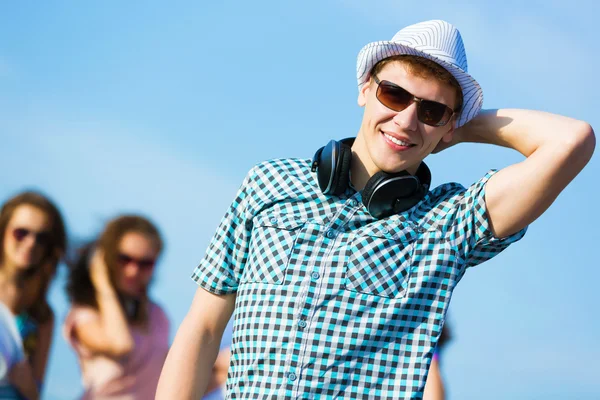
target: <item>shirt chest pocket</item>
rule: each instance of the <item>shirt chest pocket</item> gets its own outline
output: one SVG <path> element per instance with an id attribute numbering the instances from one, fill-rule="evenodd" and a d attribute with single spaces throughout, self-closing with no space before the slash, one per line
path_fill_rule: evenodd
<path id="1" fill-rule="evenodd" d="M 344 282 L 347 290 L 377 296 L 389 298 L 402 298 L 406 293 L 412 262 L 412 258 L 418 231 L 415 226 L 407 224 L 383 224 L 376 222 L 358 232 L 351 242 L 350 255 L 347 262 Z"/>
<path id="2" fill-rule="evenodd" d="M 282 284 L 297 237 L 306 221 L 279 215 L 264 215 L 254 218 L 248 262 L 245 266 L 241 281 L 243 283 L 253 282 L 258 283 Z"/>

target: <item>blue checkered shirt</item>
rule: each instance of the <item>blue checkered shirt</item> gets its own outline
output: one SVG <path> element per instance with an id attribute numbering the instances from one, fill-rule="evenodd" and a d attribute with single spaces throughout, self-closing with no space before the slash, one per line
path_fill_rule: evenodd
<path id="1" fill-rule="evenodd" d="M 309 160 L 279 159 L 261 163 L 250 171 L 220 224 L 203 259 L 191 277 L 203 288 L 215 294 L 237 293 L 232 342 L 232 355 L 227 384 L 227 399 L 420 399 L 433 353 L 442 328 L 452 292 L 467 268 L 486 261 L 523 236 L 524 230 L 504 239 L 495 239 L 489 229 L 484 198 L 485 185 L 493 171 L 467 189 L 456 183 L 445 184 L 434 189 L 417 205 L 406 212 L 375 221 L 362 204 L 361 194 L 350 188 L 342 196 L 326 196 L 321 193 Z"/>

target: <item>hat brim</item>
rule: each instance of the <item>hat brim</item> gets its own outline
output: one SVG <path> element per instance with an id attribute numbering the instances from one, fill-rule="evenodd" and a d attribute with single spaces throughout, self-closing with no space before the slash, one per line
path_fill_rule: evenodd
<path id="1" fill-rule="evenodd" d="M 438 52 L 437 55 L 433 49 L 426 49 L 429 53 L 420 50 L 416 48 L 390 41 L 380 41 L 371 43 L 363 47 L 359 53 L 357 60 L 357 78 L 359 91 L 368 80 L 370 72 L 375 65 L 380 61 L 386 58 L 399 55 L 410 55 L 422 57 L 430 60 L 440 65 L 453 75 L 461 87 L 463 96 L 463 106 L 456 123 L 456 127 L 460 127 L 475 117 L 481 110 L 483 103 L 483 92 L 477 81 L 468 73 L 451 62 L 444 60 L 447 56 Z"/>

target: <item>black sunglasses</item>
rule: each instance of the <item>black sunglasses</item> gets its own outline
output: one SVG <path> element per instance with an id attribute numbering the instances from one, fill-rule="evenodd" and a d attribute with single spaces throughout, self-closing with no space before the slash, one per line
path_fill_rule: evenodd
<path id="1" fill-rule="evenodd" d="M 156 260 L 151 258 L 139 259 L 136 258 L 123 253 L 119 253 L 117 257 L 118 262 L 123 267 L 131 263 L 136 264 L 140 269 L 145 270 L 150 270 L 155 266 Z"/>
<path id="2" fill-rule="evenodd" d="M 400 112 L 407 108 L 413 101 L 417 103 L 417 116 L 419 121 L 427 125 L 439 127 L 446 125 L 455 113 L 451 108 L 441 103 L 429 100 L 422 99 L 415 96 L 401 87 L 391 82 L 385 80 L 381 81 L 375 76 L 372 77 L 378 86 L 376 94 L 377 99 L 385 106 L 391 110 Z"/>
<path id="3" fill-rule="evenodd" d="M 48 245 L 51 241 L 51 233 L 46 231 L 36 232 L 26 228 L 15 228 L 12 233 L 16 241 L 20 242 L 24 240 L 27 236 L 33 235 L 36 244 L 41 245 Z"/>

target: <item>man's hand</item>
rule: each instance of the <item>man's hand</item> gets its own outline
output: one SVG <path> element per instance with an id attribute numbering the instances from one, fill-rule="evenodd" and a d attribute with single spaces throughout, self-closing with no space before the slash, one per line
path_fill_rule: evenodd
<path id="1" fill-rule="evenodd" d="M 444 141 L 444 139 L 440 140 L 432 152 L 432 154 L 435 154 L 447 149 L 461 142 L 461 132 L 459 127 L 458 129 L 456 129 L 450 141 Z"/>
<path id="2" fill-rule="evenodd" d="M 464 139 L 465 131 L 468 131 L 468 127 L 471 121 L 464 126 L 457 128 L 455 128 L 451 138 L 448 142 L 443 138 L 436 146 L 432 152 L 432 154 L 438 153 L 449 148 L 466 140 Z M 456 123 L 455 119 L 453 119 L 448 123 Z"/>

